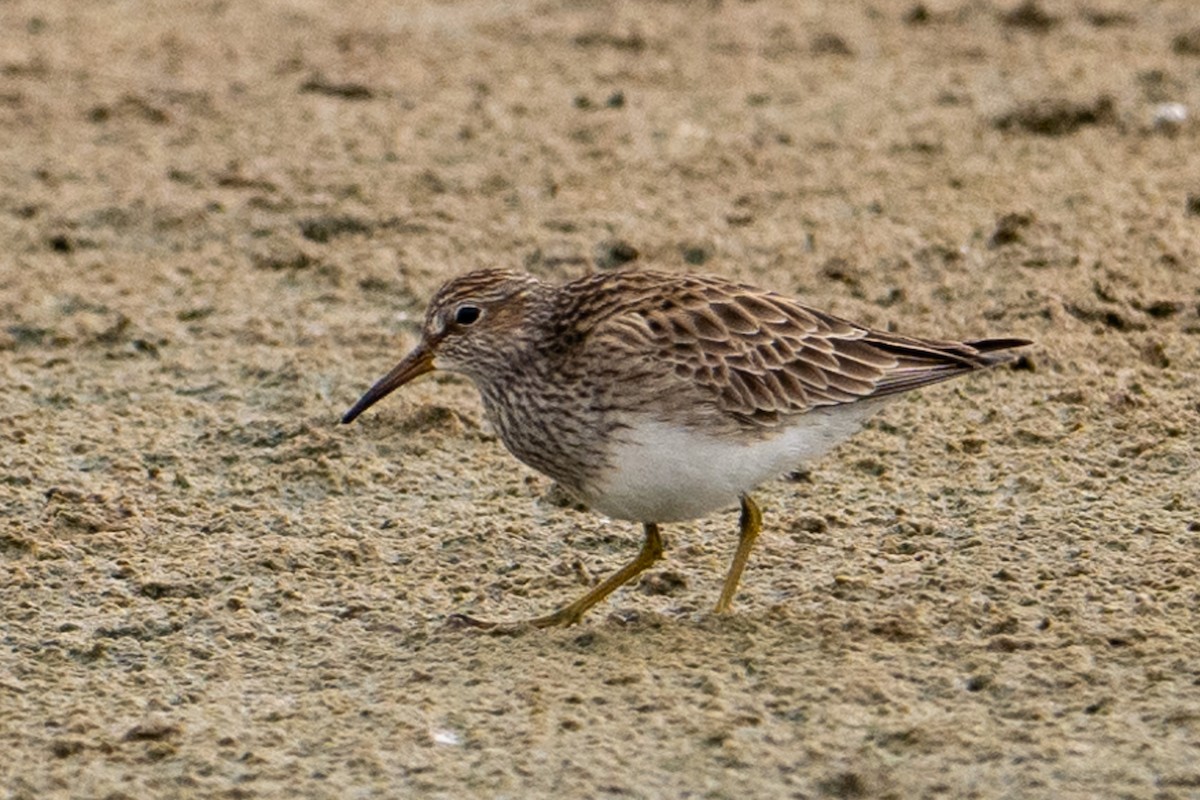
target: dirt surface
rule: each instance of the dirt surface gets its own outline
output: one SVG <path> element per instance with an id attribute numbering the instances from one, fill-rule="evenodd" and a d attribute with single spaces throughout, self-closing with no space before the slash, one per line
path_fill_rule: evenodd
<path id="1" fill-rule="evenodd" d="M 154 3 L 0 2 L 0 785 L 10 798 L 279 797 L 1200 797 L 1200 124 L 1200 15 L 1194 3 L 786 3 L 372 2 Z M 346 427 L 338 416 L 411 345 L 424 302 L 447 276 L 495 264 L 563 278 L 624 263 L 716 273 L 774 288 L 867 323 L 933 336 L 1021 335 L 1038 340 L 1024 363 L 905 397 L 825 461 L 759 492 L 767 523 L 731 617 L 709 615 L 736 538 L 736 511 L 666 528 L 668 560 L 571 629 L 497 635 L 447 627 L 455 611 L 505 619 L 551 610 L 636 553 L 640 530 L 550 502 L 550 482 L 512 460 L 484 422 L 474 388 L 453 376 L 426 377 Z"/>

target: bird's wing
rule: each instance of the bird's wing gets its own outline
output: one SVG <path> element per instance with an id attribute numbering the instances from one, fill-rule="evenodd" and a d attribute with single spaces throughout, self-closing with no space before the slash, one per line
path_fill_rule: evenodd
<path id="1" fill-rule="evenodd" d="M 711 394 L 720 411 L 769 426 L 803 411 L 896 394 L 1008 360 L 1004 350 L 1028 344 L 1022 340 L 1004 339 L 958 342 L 917 339 L 873 330 L 803 305 L 780 295 L 714 279 L 673 277 L 637 301 L 612 309 L 594 333 L 622 340 L 624 357 L 642 357 Z"/>

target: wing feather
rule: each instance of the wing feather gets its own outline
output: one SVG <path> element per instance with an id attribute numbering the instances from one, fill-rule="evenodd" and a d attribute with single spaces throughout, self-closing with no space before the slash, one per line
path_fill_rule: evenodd
<path id="1" fill-rule="evenodd" d="M 615 335 L 624 343 L 624 355 L 667 360 L 670 370 L 658 370 L 711 397 L 718 411 L 770 426 L 798 413 L 907 391 L 1012 359 L 1009 350 L 1029 343 L 1016 338 L 955 342 L 904 337 L 871 329 L 803 305 L 783 296 L 716 279 L 641 272 L 598 276 L 595 283 L 620 283 L 622 299 L 601 307 L 591 326 L 591 335 Z"/>

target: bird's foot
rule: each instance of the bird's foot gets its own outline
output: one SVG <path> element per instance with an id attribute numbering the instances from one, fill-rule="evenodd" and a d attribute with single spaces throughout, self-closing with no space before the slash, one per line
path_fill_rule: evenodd
<path id="1" fill-rule="evenodd" d="M 513 632 L 526 628 L 545 628 L 561 626 L 566 627 L 576 624 L 582 619 L 585 609 L 578 609 L 573 603 L 547 615 L 509 622 L 499 622 L 479 619 L 465 614 L 453 614 L 448 617 L 447 624 L 455 628 L 470 628 L 500 632 Z"/>
<path id="2" fill-rule="evenodd" d="M 455 628 L 472 628 L 486 630 L 496 629 L 500 623 L 479 619 L 465 614 L 457 613 L 449 615 L 446 622 L 448 627 Z"/>

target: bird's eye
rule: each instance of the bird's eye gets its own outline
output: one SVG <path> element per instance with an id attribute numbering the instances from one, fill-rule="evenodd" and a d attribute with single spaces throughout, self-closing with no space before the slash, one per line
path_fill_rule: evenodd
<path id="1" fill-rule="evenodd" d="M 470 325 L 477 321 L 481 315 L 481 308 L 471 305 L 462 305 L 456 309 L 454 316 L 455 323 L 461 325 Z"/>

